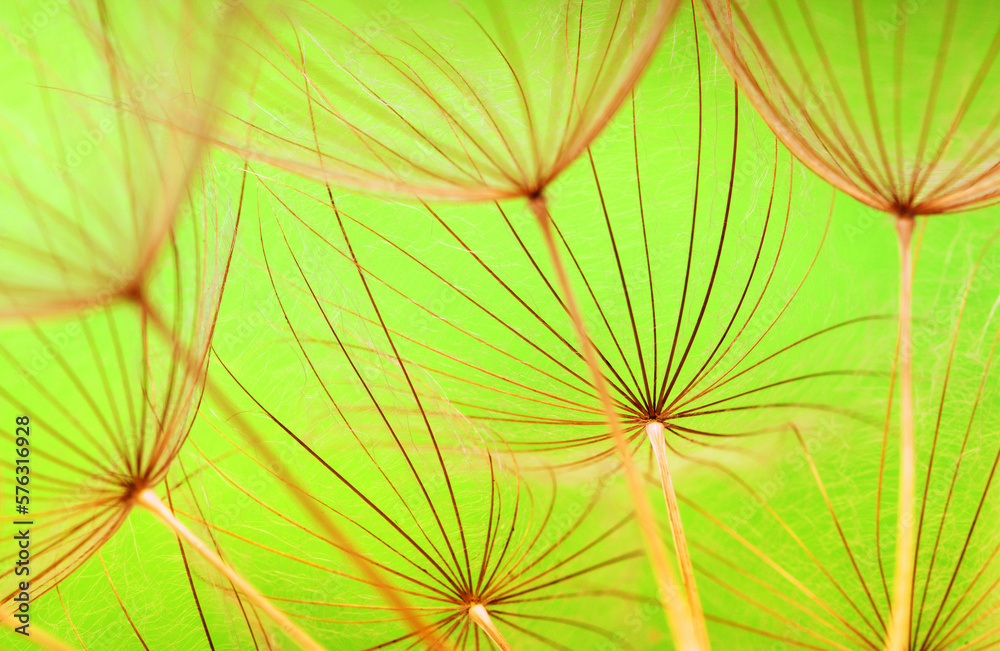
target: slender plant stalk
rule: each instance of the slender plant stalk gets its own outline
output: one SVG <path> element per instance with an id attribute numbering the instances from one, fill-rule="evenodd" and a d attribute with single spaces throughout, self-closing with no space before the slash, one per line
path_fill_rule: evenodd
<path id="1" fill-rule="evenodd" d="M 139 492 L 134 499 L 136 504 L 145 508 L 151 512 L 163 523 L 189 545 L 244 594 L 247 598 L 264 612 L 304 649 L 311 651 L 324 651 L 324 647 L 311 638 L 308 634 L 291 621 L 285 613 L 278 609 L 246 580 L 226 563 L 181 522 L 177 518 L 152 490 L 147 488 Z"/>
<path id="2" fill-rule="evenodd" d="M 36 646 L 53 651 L 77 651 L 74 647 L 70 646 L 48 633 L 44 630 L 39 628 L 37 624 L 31 623 L 30 639 Z M 21 624 L 6 612 L 0 612 L 0 624 L 8 628 L 12 631 Z"/>
<path id="3" fill-rule="evenodd" d="M 662 605 L 669 621 L 676 648 L 682 651 L 697 651 L 709 648 L 699 642 L 691 609 L 683 592 L 679 589 L 673 569 L 664 551 L 665 547 L 645 491 L 645 485 L 635 466 L 596 355 L 583 322 L 582 314 L 563 265 L 552 233 L 551 220 L 544 197 L 539 195 L 529 199 L 529 205 L 539 222 L 544 236 L 549 256 L 554 266 L 576 334 L 580 340 L 582 351 L 601 401 L 603 412 L 622 460 L 623 467 L 636 511 L 636 518 L 641 528 L 656 580 Z"/>
<path id="4" fill-rule="evenodd" d="M 666 455 L 665 430 L 663 423 L 658 421 L 652 421 L 646 425 L 645 432 L 654 452 L 663 490 L 665 502 L 667 509 L 678 563 L 680 567 L 683 585 L 692 616 L 692 625 L 704 649 L 710 646 L 702 607 L 682 521 Z"/>
<path id="5" fill-rule="evenodd" d="M 899 336 L 901 411 L 899 492 L 898 500 L 896 556 L 890 630 L 886 644 L 886 651 L 906 651 L 909 647 L 909 639 L 915 557 L 915 542 L 913 533 L 915 498 L 915 459 L 913 387 L 912 378 L 912 342 L 911 338 L 913 270 L 911 245 L 915 219 L 912 215 L 899 215 L 896 220 L 899 248 L 900 269 L 899 288 Z"/>
<path id="6" fill-rule="evenodd" d="M 286 484 L 293 495 L 321 525 L 326 532 L 355 563 L 368 580 L 403 617 L 414 632 L 418 634 L 431 649 L 450 650 L 449 646 L 432 633 L 421 617 L 413 610 L 373 564 L 369 562 L 338 527 L 334 524 L 310 495 L 300 487 L 294 476 L 287 467 L 272 451 L 225 393 L 209 378 L 205 379 L 206 390 L 217 404 L 230 413 L 234 414 L 232 418 L 257 452 L 287 480 Z M 140 299 L 140 308 L 160 333 L 171 341 L 174 348 L 174 354 L 184 358 L 186 367 L 192 372 L 201 366 L 190 350 L 183 349 L 175 340 L 163 319 L 148 301 Z"/>
<path id="7" fill-rule="evenodd" d="M 468 617 L 479 626 L 501 651 L 513 651 L 513 647 L 506 641 L 502 634 L 493 622 L 483 604 L 475 604 L 468 609 Z"/>
<path id="8" fill-rule="evenodd" d="M 382 575 L 381 571 L 375 567 L 321 509 L 320 505 L 302 488 L 288 468 L 270 449 L 247 421 L 238 411 L 234 403 L 212 381 L 207 381 L 206 385 L 214 401 L 231 413 L 242 434 L 249 439 L 251 444 L 277 472 L 287 480 L 285 484 L 296 498 L 322 526 L 325 531 L 341 550 L 354 560 L 356 566 L 365 576 L 367 581 L 381 593 L 396 611 L 400 613 L 414 632 L 433 650 L 449 651 L 453 648 L 437 637 L 411 606 L 404 600 L 400 594 Z"/>

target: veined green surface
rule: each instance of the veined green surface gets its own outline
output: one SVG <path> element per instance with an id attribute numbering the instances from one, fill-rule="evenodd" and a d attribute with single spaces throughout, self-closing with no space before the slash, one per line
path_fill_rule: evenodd
<path id="1" fill-rule="evenodd" d="M 170 477 L 173 503 L 205 541 L 216 535 L 225 559 L 330 649 L 365 648 L 408 632 L 401 622 L 344 623 L 379 612 L 287 600 L 378 606 L 381 597 L 370 587 L 288 557 L 355 574 L 347 555 L 308 532 L 322 531 L 231 419 L 234 404 L 308 491 L 367 528 L 344 524 L 355 544 L 379 563 L 403 563 L 379 541 L 385 524 L 262 413 L 218 363 L 220 359 L 263 405 L 395 516 L 434 531 L 429 509 L 363 386 L 370 384 L 425 476 L 451 541 L 459 534 L 429 439 L 346 246 L 324 187 L 253 162 L 241 213 L 241 230 L 215 337 L 210 376 L 232 403 L 205 402 Z M 743 368 L 798 340 L 849 318 L 896 314 L 896 242 L 890 218 L 838 193 L 821 181 L 790 157 L 748 103 L 740 99 L 735 166 L 733 84 L 702 31 L 696 57 L 691 7 L 683 6 L 635 95 L 624 107 L 591 149 L 629 286 L 641 344 L 653 347 L 645 251 L 656 283 L 659 349 L 671 343 L 687 261 L 698 144 L 698 57 L 704 96 L 700 190 L 689 298 L 698 305 L 713 268 L 732 176 L 730 220 L 711 301 L 691 354 L 693 368 L 712 351 L 739 302 L 760 241 L 777 160 L 770 228 L 749 296 L 769 288 L 733 355 L 763 336 Z M 789 641 L 754 635 L 719 619 L 827 648 L 869 648 L 804 614 L 800 606 L 878 638 L 864 623 L 888 614 L 877 554 L 891 590 L 896 491 L 895 420 L 891 424 L 882 497 L 880 547 L 874 533 L 883 418 L 895 343 L 894 318 L 868 321 L 815 338 L 742 376 L 726 396 L 821 371 L 864 370 L 865 376 L 832 375 L 782 384 L 751 395 L 822 406 L 739 411 L 700 417 L 705 430 L 730 433 L 797 423 L 876 606 L 872 609 L 795 436 L 786 430 L 746 439 L 721 439 L 708 448 L 679 441 L 673 467 L 714 649 L 755 650 L 796 648 Z M 466 245 L 545 316 L 555 333 L 575 345 L 572 329 L 493 205 L 433 205 L 440 222 L 419 205 L 366 198 L 333 187 L 333 195 L 383 318 L 424 399 L 435 405 L 431 419 L 454 480 L 475 563 L 489 518 L 489 450 L 504 463 L 498 482 L 506 504 L 518 490 L 533 490 L 535 526 L 546 510 L 550 474 L 540 467 L 579 461 L 587 451 L 534 449 L 517 457 L 523 476 L 513 477 L 505 445 L 599 434 L 603 427 L 509 422 L 486 413 L 531 410 L 489 371 L 559 396 L 565 385 L 524 371 L 545 364 L 527 338 L 586 378 L 586 368 L 462 247 Z M 996 365 L 976 398 L 995 334 L 1000 245 L 990 244 L 997 208 L 929 219 L 921 235 L 915 293 L 915 354 L 918 418 L 918 505 L 935 431 L 939 438 L 927 504 L 927 541 L 916 572 L 922 586 L 942 509 L 950 508 L 928 589 L 924 630 L 947 586 L 996 454 Z M 209 648 L 175 536 L 146 513 L 136 511 L 87 563 L 32 605 L 32 626 L 93 649 L 141 649 L 133 624 L 150 649 Z M 46 338 L 100 399 L 98 366 L 110 358 L 108 339 L 81 334 L 110 322 L 102 314 L 44 318 L 32 328 L 6 323 L 0 335 L 14 362 L 5 364 L 2 388 L 23 403 L 56 412 L 55 401 L 96 431 L 100 426 L 60 364 L 45 360 Z M 1 10 L 10 48 L 3 61 L 5 119 L 58 156 L 48 119 L 34 109 L 36 72 L 17 35 L 83 91 L 106 95 L 106 72 L 82 61 L 98 61 L 61 2 L 46 8 L 12 7 Z M 659 605 L 587 595 L 520 605 L 518 625 L 573 649 L 670 648 L 670 636 Z M 589 160 L 584 155 L 546 191 L 548 203 L 631 360 L 637 360 L 615 260 Z M 216 649 L 294 648 L 292 641 L 251 613 L 213 569 L 188 549 L 192 580 Z M 590 500 L 597 477 L 616 468 L 614 458 L 557 473 L 560 498 L 544 540 L 555 541 Z M 987 498 L 948 607 L 986 566 L 971 602 L 997 579 L 990 555 L 996 538 L 996 499 Z M 566 584 L 579 591 L 618 589 L 655 599 L 653 580 L 641 557 Z M 5 137 L 9 165 L 53 201 L 71 201 L 72 185 Z M 596 539 L 632 508 L 614 473 L 604 498 L 573 536 Z M 118 223 L 132 187 L 125 177 L 70 170 Z M 351 8 L 345 18 L 380 31 L 437 19 L 429 2 L 384 13 Z M 58 496 L 56 461 L 75 457 L 40 430 L 33 449 L 37 486 Z M 220 215 L 229 223 L 238 206 L 241 161 L 218 155 L 208 169 L 218 171 Z M 520 201 L 501 205 L 548 278 L 552 276 L 533 217 Z M 10 526 L 14 406 L 4 399 L 1 499 L 5 528 Z M 24 238 L 30 223 L 17 185 L 3 184 L 2 225 Z M 587 552 L 597 562 L 643 546 L 631 522 Z M 373 465 L 340 419 L 300 350 L 292 328 L 376 460 Z M 967 281 L 984 250 L 963 314 L 940 424 L 936 427 L 955 323 Z M 111 310 L 126 348 L 141 348 L 130 305 Z M 844 590 L 842 594 L 746 487 L 760 494 Z M 934 40 L 930 1 L 906 25 L 913 39 Z M 584 310 L 596 345 L 609 351 L 615 344 L 591 302 Z M 955 650 L 996 626 L 987 595 L 977 628 L 952 640 Z M 156 265 L 156 298 L 172 297 L 172 262 L 167 254 Z M 202 212 L 181 211 L 178 244 L 190 254 L 190 233 Z M 540 648 L 538 638 L 498 621 L 516 649 Z M 328 318 L 351 345 L 360 379 L 332 341 Z M 649 494 L 657 505 L 659 490 L 648 448 L 641 444 L 637 459 L 650 476 Z M 134 254 L 135 243 L 110 227 L 104 235 L 111 250 Z M 635 178 L 637 139 L 648 240 L 643 241 Z M 720 529 L 721 522 L 780 565 L 780 571 Z M 267 98 L 302 116 L 304 99 L 291 94 Z M 23 637 L 0 631 L 5 648 L 28 648 Z M 75 120 L 66 120 L 66 141 L 87 137 Z M 556 420 L 563 413 L 549 402 L 531 414 Z M 963 470 L 950 502 L 947 488 L 960 456 Z M 37 390 L 20 367 L 35 368 L 34 374 L 55 399 Z M 602 628 L 596 633 L 540 616 L 575 620 Z M 384 484 L 382 472 L 399 480 L 402 500 Z M 921 110 L 907 103 L 906 124 L 917 123 Z M 114 137 L 97 145 L 118 160 Z M 771 266 L 786 219 L 782 257 Z M 85 252 L 72 254 L 82 265 L 96 264 Z M 30 27 L 37 11 L 46 12 L 36 33 Z M 319 313 L 305 280 L 328 311 Z M 2 559 L 14 550 L 5 530 Z M 132 620 L 123 615 L 109 576 Z M 782 308 L 810 271 L 787 311 Z M 727 467 L 745 486 L 711 464 Z M 589 289 L 574 275 L 580 297 Z M 969 441 L 962 442 L 975 406 Z"/>

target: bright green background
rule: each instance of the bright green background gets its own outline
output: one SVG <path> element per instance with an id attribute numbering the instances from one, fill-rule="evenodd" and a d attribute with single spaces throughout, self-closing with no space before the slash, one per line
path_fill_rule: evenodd
<path id="1" fill-rule="evenodd" d="M 263 392 L 257 397 L 295 415 L 296 422 L 318 436 L 324 434 L 324 408 L 292 344 L 262 267 L 260 230 L 274 265 L 294 274 L 275 223 L 276 204 L 259 185 L 250 182 L 237 254 L 215 341 L 223 359 Z M 675 280 L 685 255 L 697 113 L 696 74 L 690 7 L 684 6 L 642 82 L 637 101 L 647 211 L 659 220 L 653 238 L 662 275 Z M 895 313 L 896 241 L 890 218 L 837 195 L 825 248 L 794 306 L 773 336 L 775 345 L 849 317 Z M 971 265 L 995 227 L 995 208 L 931 220 L 922 238 L 916 282 L 916 365 L 922 460 L 932 435 L 954 315 Z M 206 648 L 174 538 L 145 513 L 136 513 L 102 550 L 115 584 L 152 649 Z M 806 411 L 796 415 L 818 442 L 814 455 L 867 577 L 876 571 L 871 531 L 881 429 L 840 419 L 832 423 Z M 771 503 L 848 585 L 853 577 L 811 478 L 791 440 L 771 437 L 742 446 L 746 454 L 705 453 L 707 459 L 730 462 L 739 474 L 768 495 Z M 761 509 L 755 507 L 734 483 L 712 470 L 678 462 L 675 480 L 679 491 L 724 522 L 739 524 L 750 542 L 763 544 L 833 604 L 839 597 Z M 990 340 L 1000 260 L 993 248 L 971 295 L 946 414 L 939 469 L 953 466 L 987 350 L 978 339 Z M 342 209 L 417 251 L 434 268 L 465 280 L 488 303 L 504 305 L 502 292 L 484 282 L 467 257 L 451 253 L 446 235 L 415 207 L 337 194 Z M 701 32 L 701 60 L 706 102 L 702 198 L 706 225 L 716 223 L 725 195 L 732 136 L 731 81 Z M 61 586 L 66 609 L 89 649 L 139 648 L 95 558 Z M 838 334 L 769 371 L 776 379 L 832 366 L 889 371 L 896 328 L 892 321 Z M 817 178 L 797 165 L 792 180 L 789 246 L 775 281 L 790 292 L 815 254 L 833 192 Z M 741 220 L 733 235 L 761 224 L 774 137 L 746 103 L 741 103 L 734 215 Z M 243 483 L 295 518 L 306 518 L 275 484 L 211 427 L 227 415 L 206 408 L 182 457 L 188 471 L 206 465 L 198 450 L 225 461 L 227 472 L 241 473 Z M 608 197 L 629 246 L 636 246 L 635 207 L 631 191 L 631 119 L 623 114 L 593 147 Z M 504 345 L 515 346 L 427 277 L 407 274 L 375 239 L 359 234 L 355 244 L 378 271 L 410 295 Z M 219 524 L 276 541 L 297 531 L 262 511 L 210 470 L 194 477 L 191 486 Z M 552 604 L 548 613 L 611 622 L 638 648 L 666 648 L 668 636 L 660 611 L 615 609 L 581 600 Z M 34 109 L 31 61 L 8 45 L 2 60 L 4 114 L 29 136 L 45 140 L 46 123 Z M 581 238 L 601 218 L 585 158 L 549 191 L 552 214 Z M 91 58 L 60 3 L 34 38 L 47 60 L 84 87 L 97 82 L 77 73 Z M 290 232 L 327 296 L 362 310 L 363 298 L 348 265 L 298 227 Z M 965 461 L 975 481 L 961 487 L 948 557 L 956 553 L 959 526 L 971 509 L 996 445 L 986 436 L 998 422 L 995 397 L 988 394 L 979 408 L 976 453 Z M 229 551 L 235 565 L 265 592 L 291 590 L 315 577 L 260 550 L 234 543 Z M 886 378 L 854 382 L 842 379 L 798 386 L 797 397 L 814 392 L 878 419 L 884 410 Z M 513 250 L 489 247 L 504 241 L 490 207 L 449 206 L 442 208 L 498 267 L 514 260 Z M 779 581 L 709 522 L 688 508 L 684 514 L 690 537 L 778 585 Z M 205 564 L 194 560 L 217 648 L 248 648 L 217 592 L 207 585 Z M 753 607 L 704 576 L 699 579 L 706 611 L 753 625 L 774 626 Z M 380 297 L 397 327 L 430 343 L 450 344 L 448 330 L 384 292 Z M 57 598 L 52 593 L 35 604 L 33 622 L 69 642 L 76 639 Z M 359 646 L 387 635 L 331 624 L 309 629 L 332 648 Z M 714 649 L 784 649 L 780 644 L 710 623 Z M 286 188 L 281 193 L 322 233 L 338 235 L 328 210 Z M 739 590 L 757 590 L 752 582 L 695 546 L 694 561 Z M 274 444 L 317 490 L 334 498 L 342 497 L 285 442 Z M 302 585 L 303 598 L 368 598 L 363 589 L 337 583 Z M 14 325 L 3 329 L 4 345 L 29 357 L 38 338 Z M 593 228 L 593 249 L 582 252 L 595 267 L 607 262 L 606 287 L 613 291 L 613 269 L 599 229 Z M 8 365 L 3 371 L 4 387 L 28 403 L 45 405 Z M 595 532 L 629 506 L 623 491 L 615 485 L 607 512 L 590 525 Z M 33 12 L 12 7 L 0 14 L 5 28 L 22 35 Z M 602 648 L 595 637 L 559 628 L 560 639 L 570 648 Z M 123 184 L 91 170 L 86 182 L 101 183 L 110 202 L 122 200 Z M 748 264 L 743 250 L 723 264 L 723 292 L 739 287 L 727 274 Z M 219 156 L 220 176 L 234 197 L 240 180 L 229 168 L 238 162 Z M 59 196 L 59 181 L 39 165 L 23 171 Z M 883 547 L 891 576 L 892 508 L 883 509 Z M 637 562 L 624 577 L 649 594 L 652 585 Z M 91 350 L 78 338 L 65 349 L 67 358 L 85 363 Z M 321 188 L 260 168 L 297 189 L 322 197 Z M 569 504 L 591 475 L 565 477 Z M 527 209 L 515 202 L 508 209 L 518 224 L 531 225 Z M 336 557 L 324 546 L 304 541 L 298 552 Z M 3 205 L 5 223 L 23 219 L 14 200 Z M 889 461 L 885 504 L 893 504 L 895 465 Z M 374 479 L 372 468 L 347 460 L 362 481 Z M 332 456 L 350 442 L 334 436 L 326 448 Z M 2 503 L 9 505 L 9 469 L 4 465 Z M 55 333 L 69 322 L 52 318 L 41 326 Z M 23 649 L 23 640 L 3 632 L 4 645 Z M 776 195 L 788 202 L 788 181 L 781 175 Z M 52 386 L 66 388 L 66 380 L 50 367 Z M 233 388 L 217 364 L 212 366 L 218 382 Z M 408 6 L 397 17 L 403 22 L 420 9 Z M 308 305 L 300 300 L 302 323 L 310 323 Z M 18 147 L 5 137 L 4 150 L 16 157 Z M 2 419 L 13 423 L 13 408 L 5 404 Z M 781 169 L 787 173 L 788 153 L 780 148 Z M 534 648 L 512 633 L 515 648 Z M 994 507 L 982 526 L 996 527 Z M 651 483 L 649 494 L 656 505 L 660 489 Z M 516 438 L 526 433 L 512 429 L 499 434 Z M 631 531 L 630 548 L 641 545 L 636 532 Z M 36 468 L 44 476 L 45 460 L 39 454 Z M 710 250 L 710 233 L 697 250 Z M 283 439 L 263 424 L 271 441 Z M 976 547 L 969 562 L 989 550 Z M 464 495 L 478 490 L 470 478 Z M 940 478 L 932 496 L 942 498 Z M 237 389 L 230 394 L 248 408 Z"/>

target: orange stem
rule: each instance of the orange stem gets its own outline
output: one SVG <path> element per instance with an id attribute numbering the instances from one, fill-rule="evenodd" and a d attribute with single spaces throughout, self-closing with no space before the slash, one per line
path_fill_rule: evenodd
<path id="1" fill-rule="evenodd" d="M 39 628 L 37 624 L 31 623 L 29 629 L 30 635 L 26 638 L 39 647 L 53 651 L 76 651 L 75 647 L 70 646 L 48 633 L 44 630 Z M 16 628 L 23 625 L 5 611 L 0 612 L 0 625 L 8 628 L 12 631 Z M 14 635 L 20 635 L 17 633 L 11 633 Z"/>
<path id="2" fill-rule="evenodd" d="M 622 461 L 623 468 L 636 512 L 636 518 L 641 530 L 657 583 L 662 606 L 668 618 L 676 649 L 683 651 L 697 651 L 708 648 L 700 643 L 694 629 L 693 617 L 684 593 L 678 586 L 674 571 L 664 550 L 664 544 L 647 495 L 644 482 L 635 466 L 597 357 L 585 327 L 581 312 L 552 233 L 551 219 L 544 197 L 538 195 L 530 199 L 529 205 L 540 223 L 550 258 L 553 264 L 566 302 L 566 306 L 581 344 L 584 359 L 590 371 L 594 386 L 598 393 L 605 418 Z"/>
<path id="3" fill-rule="evenodd" d="M 891 622 L 885 649 L 889 651 L 905 651 L 909 649 L 913 593 L 913 578 L 916 550 L 913 530 L 915 513 L 915 446 L 914 401 L 912 373 L 912 339 L 911 335 L 913 267 L 911 242 L 915 219 L 912 215 L 899 215 L 896 221 L 899 247 L 900 270 L 899 287 L 899 346 L 901 358 L 900 369 L 901 416 L 900 445 L 900 468 L 897 525 L 897 537 Z"/>
<path id="4" fill-rule="evenodd" d="M 708 648 L 708 634 L 689 550 L 676 496 L 669 468 L 666 450 L 664 425 L 657 421 L 651 421 L 646 426 L 645 430 L 655 456 L 669 518 L 677 559 L 681 572 L 681 577 L 691 612 L 693 627 L 704 647 Z"/>
<path id="5" fill-rule="evenodd" d="M 289 619 L 287 615 L 276 607 L 245 579 L 221 559 L 216 552 L 207 546 L 176 517 L 151 489 L 144 489 L 135 496 L 135 503 L 147 509 L 228 579 L 233 585 L 304 649 L 311 651 L 325 651 L 323 647 Z"/>
<path id="6" fill-rule="evenodd" d="M 474 604 L 468 610 L 468 615 L 471 620 L 478 625 L 493 642 L 500 651 L 513 651 L 513 647 L 506 641 L 502 634 L 493 622 L 483 604 Z"/>
<path id="7" fill-rule="evenodd" d="M 328 536 L 349 556 L 371 585 L 379 591 L 393 608 L 399 612 L 413 631 L 427 644 L 430 649 L 448 651 L 453 648 L 439 638 L 390 583 L 383 576 L 381 571 L 367 559 L 340 528 L 336 526 L 311 495 L 301 487 L 295 476 L 268 446 L 232 401 L 210 378 L 206 377 L 205 383 L 206 391 L 219 406 L 233 415 L 231 419 L 250 444 L 276 472 L 287 479 L 286 485 L 294 497 L 322 527 Z M 140 301 L 141 309 L 159 332 L 171 342 L 175 355 L 185 360 L 189 373 L 197 373 L 202 362 L 178 343 L 167 325 L 153 307 L 147 301 Z"/>

